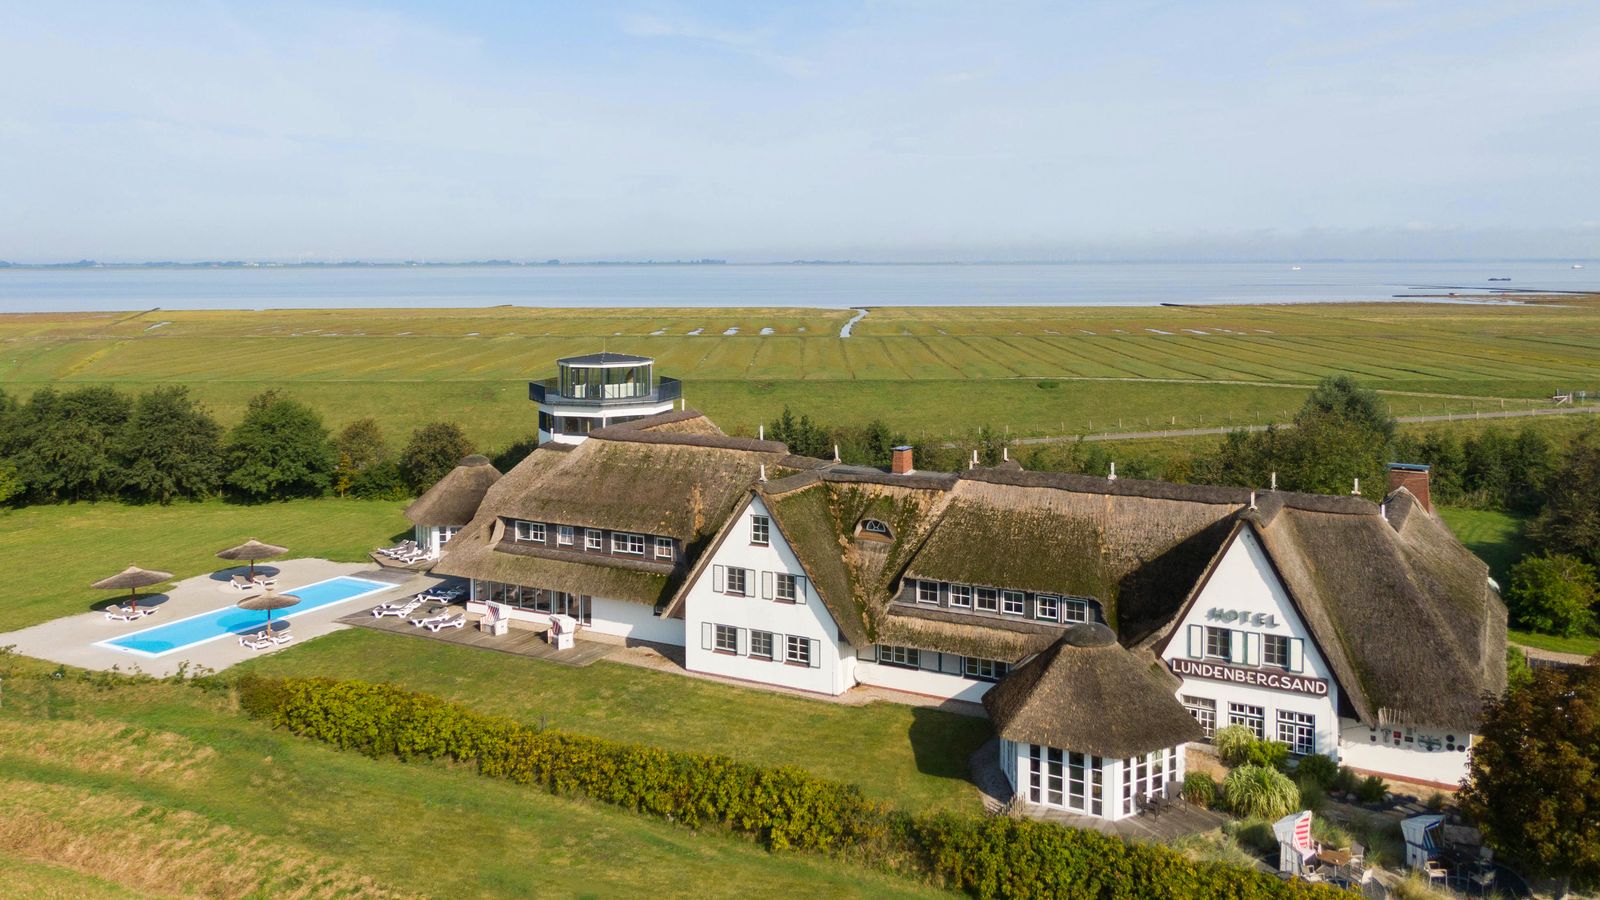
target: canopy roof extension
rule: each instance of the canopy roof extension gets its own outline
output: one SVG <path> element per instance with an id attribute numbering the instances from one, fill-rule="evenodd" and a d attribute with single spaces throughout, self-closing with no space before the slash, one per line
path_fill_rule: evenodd
<path id="1" fill-rule="evenodd" d="M 405 511 L 406 518 L 414 524 L 426 526 L 464 526 L 471 522 L 489 488 L 500 479 L 501 474 L 485 456 L 473 454 L 466 457 L 453 469 L 408 506 Z"/>
<path id="2" fill-rule="evenodd" d="M 1122 759 L 1160 750 L 1203 738 L 1203 731 L 1190 713 L 1174 698 L 1171 685 L 1164 682 L 1149 664 L 1118 644 L 1114 634 L 1105 625 L 1086 623 L 1073 626 L 1055 644 L 1020 667 L 984 695 L 983 702 L 999 735 L 1007 740 Z"/>

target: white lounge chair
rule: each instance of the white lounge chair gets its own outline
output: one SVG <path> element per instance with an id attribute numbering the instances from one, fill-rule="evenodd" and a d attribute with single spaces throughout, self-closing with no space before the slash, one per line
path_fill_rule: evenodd
<path id="1" fill-rule="evenodd" d="M 283 627 L 272 632 L 268 638 L 273 644 L 284 644 L 292 640 L 293 636 L 288 627 L 286 622 Z"/>
<path id="2" fill-rule="evenodd" d="M 276 585 L 276 577 L 270 575 L 258 574 L 251 580 L 253 585 L 264 588 L 272 587 Z"/>
<path id="3" fill-rule="evenodd" d="M 233 587 L 242 590 L 253 589 L 259 587 L 258 583 L 243 575 L 233 575 L 230 582 Z"/>
<path id="4" fill-rule="evenodd" d="M 441 621 L 449 617 L 451 613 L 448 609 L 436 609 L 427 611 L 424 615 L 411 618 L 409 621 L 413 626 L 422 627 L 426 627 L 436 622 Z"/>
<path id="5" fill-rule="evenodd" d="M 432 622 L 426 626 L 429 630 L 436 633 L 445 628 L 460 628 L 464 627 L 466 620 L 466 614 L 463 612 L 459 612 L 452 615 L 447 616 L 442 619 Z"/>
<path id="6" fill-rule="evenodd" d="M 429 555 L 425 550 L 418 549 L 409 553 L 393 557 L 394 560 L 402 564 L 409 565 L 427 559 Z"/>
<path id="7" fill-rule="evenodd" d="M 132 610 L 122 607 L 113 605 L 105 609 L 105 615 L 108 620 L 117 621 L 131 621 L 145 615 L 145 612 L 141 610 Z"/>
<path id="8" fill-rule="evenodd" d="M 414 540 L 405 540 L 395 547 L 389 548 L 381 548 L 377 552 L 386 556 L 395 557 L 406 556 L 416 552 L 418 546 Z"/>
<path id="9" fill-rule="evenodd" d="M 372 615 L 377 618 L 391 615 L 404 618 L 416 610 L 424 601 L 419 597 L 413 597 L 404 601 L 399 601 L 379 605 L 372 610 Z"/>
<path id="10" fill-rule="evenodd" d="M 447 603 L 452 602 L 462 595 L 463 590 L 457 586 L 452 588 L 443 590 L 424 591 L 418 595 L 426 601 Z"/>
<path id="11" fill-rule="evenodd" d="M 258 632 L 239 634 L 240 645 L 246 648 L 260 650 L 276 645 L 273 639 L 265 630 Z"/>

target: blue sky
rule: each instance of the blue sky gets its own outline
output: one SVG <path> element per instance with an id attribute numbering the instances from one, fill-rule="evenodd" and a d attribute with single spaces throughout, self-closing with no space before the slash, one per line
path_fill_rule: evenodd
<path id="1" fill-rule="evenodd" d="M 0 38 L 0 260 L 479 258 L 979 259 L 1600 256 L 1600 4 L 1581 2 L 1289 2 L 929 3 L 254 4 L 10 4 Z"/>

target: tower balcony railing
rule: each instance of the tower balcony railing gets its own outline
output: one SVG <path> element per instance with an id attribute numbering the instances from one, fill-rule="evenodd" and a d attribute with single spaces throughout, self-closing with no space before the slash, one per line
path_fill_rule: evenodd
<path id="1" fill-rule="evenodd" d="M 658 376 L 653 390 L 647 394 L 632 396 L 575 398 L 563 396 L 560 391 L 559 380 L 554 378 L 529 381 L 529 399 L 534 402 L 554 405 L 602 408 L 610 406 L 624 406 L 676 401 L 682 396 L 682 381 L 664 376 Z"/>

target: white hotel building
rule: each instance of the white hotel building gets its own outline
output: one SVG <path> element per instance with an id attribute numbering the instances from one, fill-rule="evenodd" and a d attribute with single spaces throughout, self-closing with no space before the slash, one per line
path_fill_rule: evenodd
<path id="1" fill-rule="evenodd" d="M 581 443 L 547 443 L 492 485 L 433 571 L 472 579 L 473 612 L 495 603 L 526 627 L 541 627 L 555 611 L 580 619 L 579 637 L 679 646 L 688 671 L 831 696 L 865 685 L 985 704 L 1001 739 L 1001 765 L 1021 799 L 1109 818 L 1132 814 L 1138 796 L 1165 792 L 1182 774 L 1185 745 L 1225 723 L 1245 724 L 1261 735 L 1393 779 L 1450 786 L 1460 782 L 1482 694 L 1504 689 L 1505 611 L 1480 561 L 1404 486 L 1378 504 L 1361 499 L 1027 472 L 1013 464 L 952 474 L 916 472 L 906 447 L 888 472 L 793 456 L 779 443 L 728 436 L 690 410 L 592 430 Z"/>

